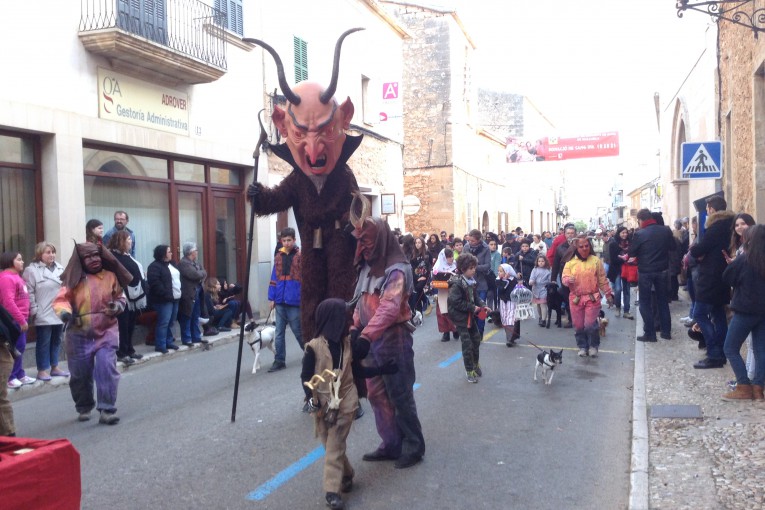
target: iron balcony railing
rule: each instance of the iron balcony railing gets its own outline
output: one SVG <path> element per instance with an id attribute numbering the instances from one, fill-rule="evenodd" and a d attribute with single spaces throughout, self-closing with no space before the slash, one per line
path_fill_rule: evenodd
<path id="1" fill-rule="evenodd" d="M 227 65 L 225 37 L 224 32 L 225 14 L 217 9 L 198 0 L 81 0 L 81 10 L 80 33 L 111 28 L 119 28 L 131 34 L 142 37 L 171 49 L 225 70 Z"/>

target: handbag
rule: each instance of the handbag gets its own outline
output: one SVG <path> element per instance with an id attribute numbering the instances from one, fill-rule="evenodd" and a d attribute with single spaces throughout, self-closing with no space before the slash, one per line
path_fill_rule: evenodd
<path id="1" fill-rule="evenodd" d="M 638 267 L 636 264 L 632 264 L 624 263 L 621 269 L 621 277 L 629 283 L 638 283 Z"/>
<path id="2" fill-rule="evenodd" d="M 132 311 L 139 311 L 144 309 L 147 307 L 146 284 L 145 280 L 141 279 L 136 286 L 126 286 L 127 303 L 128 309 Z"/>

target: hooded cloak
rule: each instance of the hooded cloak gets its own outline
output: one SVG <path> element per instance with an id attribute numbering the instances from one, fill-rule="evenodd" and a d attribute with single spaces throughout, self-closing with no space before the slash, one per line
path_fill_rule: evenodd
<path id="1" fill-rule="evenodd" d="M 100 256 L 102 263 L 102 269 L 113 272 L 122 286 L 126 286 L 132 281 L 133 277 L 131 273 L 119 262 L 109 250 L 100 245 L 86 242 L 87 243 L 75 244 L 72 254 L 66 267 L 60 278 L 65 286 L 70 289 L 76 288 L 83 276 L 86 272 L 82 261 L 83 257 L 90 253 L 97 252 Z"/>

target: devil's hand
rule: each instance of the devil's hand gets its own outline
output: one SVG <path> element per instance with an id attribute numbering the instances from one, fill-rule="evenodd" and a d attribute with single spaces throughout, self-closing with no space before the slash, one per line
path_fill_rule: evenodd
<path id="1" fill-rule="evenodd" d="M 258 201 L 258 198 L 261 194 L 263 190 L 263 184 L 256 182 L 249 185 L 247 191 L 247 196 L 252 205 L 256 205 Z"/>
<path id="2" fill-rule="evenodd" d="M 68 323 L 72 318 L 72 314 L 66 311 L 64 311 L 59 314 L 59 318 L 63 321 L 61 322 Z"/>
<path id="3" fill-rule="evenodd" d="M 352 342 L 352 352 L 354 360 L 361 360 L 365 358 L 368 354 L 370 349 L 370 344 L 369 340 L 360 336 Z"/>

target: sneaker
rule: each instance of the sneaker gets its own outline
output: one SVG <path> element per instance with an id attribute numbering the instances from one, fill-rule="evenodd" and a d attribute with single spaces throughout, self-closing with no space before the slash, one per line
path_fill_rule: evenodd
<path id="1" fill-rule="evenodd" d="M 476 365 L 476 367 L 474 371 L 475 373 L 478 377 L 482 377 L 482 371 L 480 367 L 480 365 Z"/>
<path id="2" fill-rule="evenodd" d="M 18 380 L 23 384 L 21 385 L 26 385 L 33 384 L 36 380 L 36 379 L 26 375 L 20 379 Z"/>
<path id="3" fill-rule="evenodd" d="M 615 317 L 617 317 L 617 318 L 621 316 L 621 309 L 619 308 L 617 308 L 615 312 Z M 626 311 L 625 314 L 626 316 Z"/>
<path id="4" fill-rule="evenodd" d="M 646 335 L 641 335 L 636 338 L 637 341 L 644 342 L 657 342 L 657 340 L 655 336 L 654 337 L 650 337 Z"/>
<path id="5" fill-rule="evenodd" d="M 77 421 L 82 422 L 89 421 L 91 418 L 91 411 L 88 411 L 84 412 L 80 412 L 78 416 Z"/>
<path id="6" fill-rule="evenodd" d="M 597 347 L 591 347 L 589 352 L 589 356 L 592 357 L 598 357 L 599 348 Z"/>
<path id="7" fill-rule="evenodd" d="M 441 339 L 441 342 L 448 342 L 450 341 L 450 337 L 449 332 L 444 332 Z"/>
<path id="8" fill-rule="evenodd" d="M 209 318 L 199 317 L 198 322 L 199 324 L 204 325 L 208 323 L 209 322 Z"/>
<path id="9" fill-rule="evenodd" d="M 99 421 L 100 424 L 115 425 L 119 422 L 120 418 L 116 416 L 114 412 L 101 411 Z"/>
<path id="10" fill-rule="evenodd" d="M 133 353 L 129 355 L 129 357 L 135 360 L 139 360 L 143 358 L 143 355 L 139 353 Z"/>
<path id="11" fill-rule="evenodd" d="M 581 357 L 585 357 L 589 354 L 587 354 L 587 350 L 583 348 L 580 348 L 578 352 L 578 356 Z"/>
<path id="12" fill-rule="evenodd" d="M 19 388 L 23 385 L 21 381 L 19 379 L 15 378 L 10 380 L 9 380 L 7 384 L 8 388 L 13 389 Z"/>
<path id="13" fill-rule="evenodd" d="M 692 320 L 691 317 L 687 316 L 679 319 L 679 323 L 680 322 L 684 324 L 687 322 L 689 322 Z"/>
<path id="14" fill-rule="evenodd" d="M 124 357 L 119 357 L 118 360 L 127 366 L 133 365 L 136 361 L 128 356 L 122 356 Z"/>
<path id="15" fill-rule="evenodd" d="M 627 319 L 634 320 L 634 316 L 629 312 L 624 312 L 622 315 L 623 318 Z"/>
<path id="16" fill-rule="evenodd" d="M 179 348 L 178 346 L 172 343 L 168 343 L 167 345 L 167 349 L 174 350 L 178 350 Z"/>
<path id="17" fill-rule="evenodd" d="M 477 380 L 475 371 L 470 371 L 466 372 L 466 378 L 469 383 L 475 383 L 479 382 Z"/>
<path id="18" fill-rule="evenodd" d="M 278 361 L 274 361 L 272 365 L 269 369 L 268 371 L 269 373 L 276 372 L 282 370 L 286 368 L 286 364 L 283 362 Z"/>

